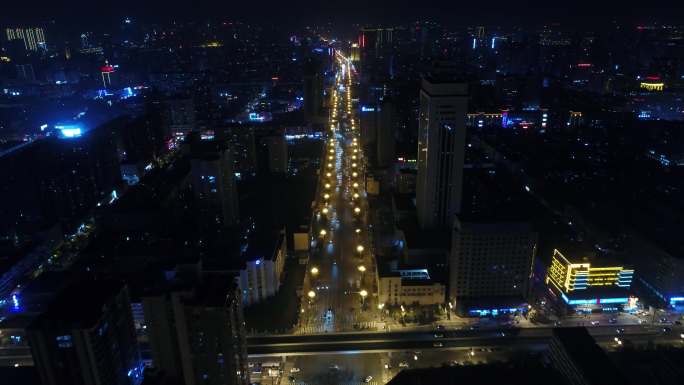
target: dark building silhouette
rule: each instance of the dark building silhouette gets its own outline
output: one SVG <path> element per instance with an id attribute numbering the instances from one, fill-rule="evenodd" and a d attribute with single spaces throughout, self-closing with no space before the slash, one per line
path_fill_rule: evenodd
<path id="1" fill-rule="evenodd" d="M 163 372 L 171 379 L 182 380 L 185 385 L 205 384 L 226 385 L 244 385 L 248 383 L 246 346 L 240 293 L 228 277 L 216 276 L 211 279 L 206 278 L 200 283 L 157 290 L 148 294 L 143 297 L 143 305 L 149 330 L 150 343 L 154 366 Z"/>
<path id="2" fill-rule="evenodd" d="M 115 281 L 85 280 L 73 284 L 60 293 L 49 305 L 48 311 L 37 317 L 30 325 L 27 332 L 33 358 L 44 385 L 87 385 L 91 384 L 114 385 L 127 385 L 139 383 L 142 379 L 142 365 L 139 356 L 128 291 L 124 284 Z"/>
<path id="3" fill-rule="evenodd" d="M 314 60 L 309 60 L 304 67 L 303 91 L 304 103 L 304 112 L 306 117 L 311 121 L 319 117 L 323 106 L 323 78 L 321 72 L 320 63 Z"/>

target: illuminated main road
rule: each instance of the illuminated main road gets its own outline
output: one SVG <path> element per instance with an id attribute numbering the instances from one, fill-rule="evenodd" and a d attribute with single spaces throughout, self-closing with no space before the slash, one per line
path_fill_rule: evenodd
<path id="1" fill-rule="evenodd" d="M 317 201 L 314 210 L 314 219 L 312 230 L 314 237 L 304 285 L 304 293 L 299 326 L 294 332 L 298 334 L 350 331 L 373 320 L 376 313 L 376 287 L 373 279 L 375 266 L 368 242 L 366 220 L 367 205 L 364 179 L 365 159 L 359 141 L 358 121 L 355 114 L 353 93 L 354 87 L 352 66 L 346 58 L 338 53 L 336 57 L 337 73 L 331 90 L 330 109 L 325 146 L 321 164 Z"/>
<path id="2" fill-rule="evenodd" d="M 431 349 L 479 349 L 485 347 L 508 346 L 538 348 L 546 346 L 552 334 L 552 328 L 523 328 L 517 329 L 466 330 L 451 331 L 401 332 L 386 333 L 380 332 L 343 333 L 299 336 L 284 336 L 252 337 L 248 338 L 248 352 L 250 357 L 353 353 L 422 350 Z M 615 325 L 587 328 L 597 342 L 605 347 L 618 347 L 616 338 L 636 344 L 640 344 L 652 341 L 663 344 L 684 345 L 684 341 L 680 336 L 681 330 L 663 333 L 662 329 L 642 326 L 624 327 L 619 334 Z"/>

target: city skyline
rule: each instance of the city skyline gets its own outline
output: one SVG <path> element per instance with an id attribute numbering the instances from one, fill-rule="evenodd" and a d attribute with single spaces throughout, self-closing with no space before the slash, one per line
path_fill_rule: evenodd
<path id="1" fill-rule="evenodd" d="M 680 5 L 605 3 L 546 4 L 542 2 L 462 4 L 392 2 L 321 4 L 312 1 L 210 4 L 179 2 L 124 2 L 98 7 L 93 4 L 50 4 L 30 10 L 18 3 L 0 18 L 0 261 L 0 374 L 11 384 L 211 385 L 450 384 L 478 377 L 482 383 L 555 383 L 571 385 L 677 384 L 684 378 L 678 370 L 684 363 L 684 245 L 681 240 L 684 181 L 684 26 L 676 16 Z"/>

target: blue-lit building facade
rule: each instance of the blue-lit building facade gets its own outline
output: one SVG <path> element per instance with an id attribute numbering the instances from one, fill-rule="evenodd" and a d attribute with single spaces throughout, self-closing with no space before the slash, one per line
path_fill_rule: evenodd
<path id="1" fill-rule="evenodd" d="M 660 250 L 652 250 L 651 255 L 639 264 L 638 283 L 644 294 L 655 300 L 660 305 L 680 312 L 684 312 L 684 259 L 682 258 Z"/>

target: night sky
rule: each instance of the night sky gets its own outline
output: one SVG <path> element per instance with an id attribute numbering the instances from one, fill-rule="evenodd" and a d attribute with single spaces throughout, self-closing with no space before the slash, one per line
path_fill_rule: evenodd
<path id="1" fill-rule="evenodd" d="M 417 1 L 397 0 L 363 1 L 359 0 L 339 1 L 291 0 L 287 1 L 265 0 L 258 1 L 158 0 L 92 0 L 54 1 L 38 0 L 29 2 L 13 1 L 4 3 L 0 21 L 7 23 L 23 21 L 44 21 L 48 19 L 79 24 L 86 27 L 111 24 L 126 16 L 138 17 L 148 21 L 165 21 L 171 18 L 236 18 L 253 21 L 261 19 L 267 21 L 277 21 L 283 24 L 301 25 L 307 23 L 330 21 L 337 23 L 401 22 L 418 18 L 428 18 L 447 24 L 494 23 L 503 24 L 559 22 L 583 24 L 587 23 L 600 24 L 608 18 L 612 18 L 637 22 L 668 21 L 680 20 L 684 15 L 684 1 L 666 0 L 637 1 L 631 0 L 594 0 L 554 1 L 526 0 L 452 1 L 423 0 Z"/>

